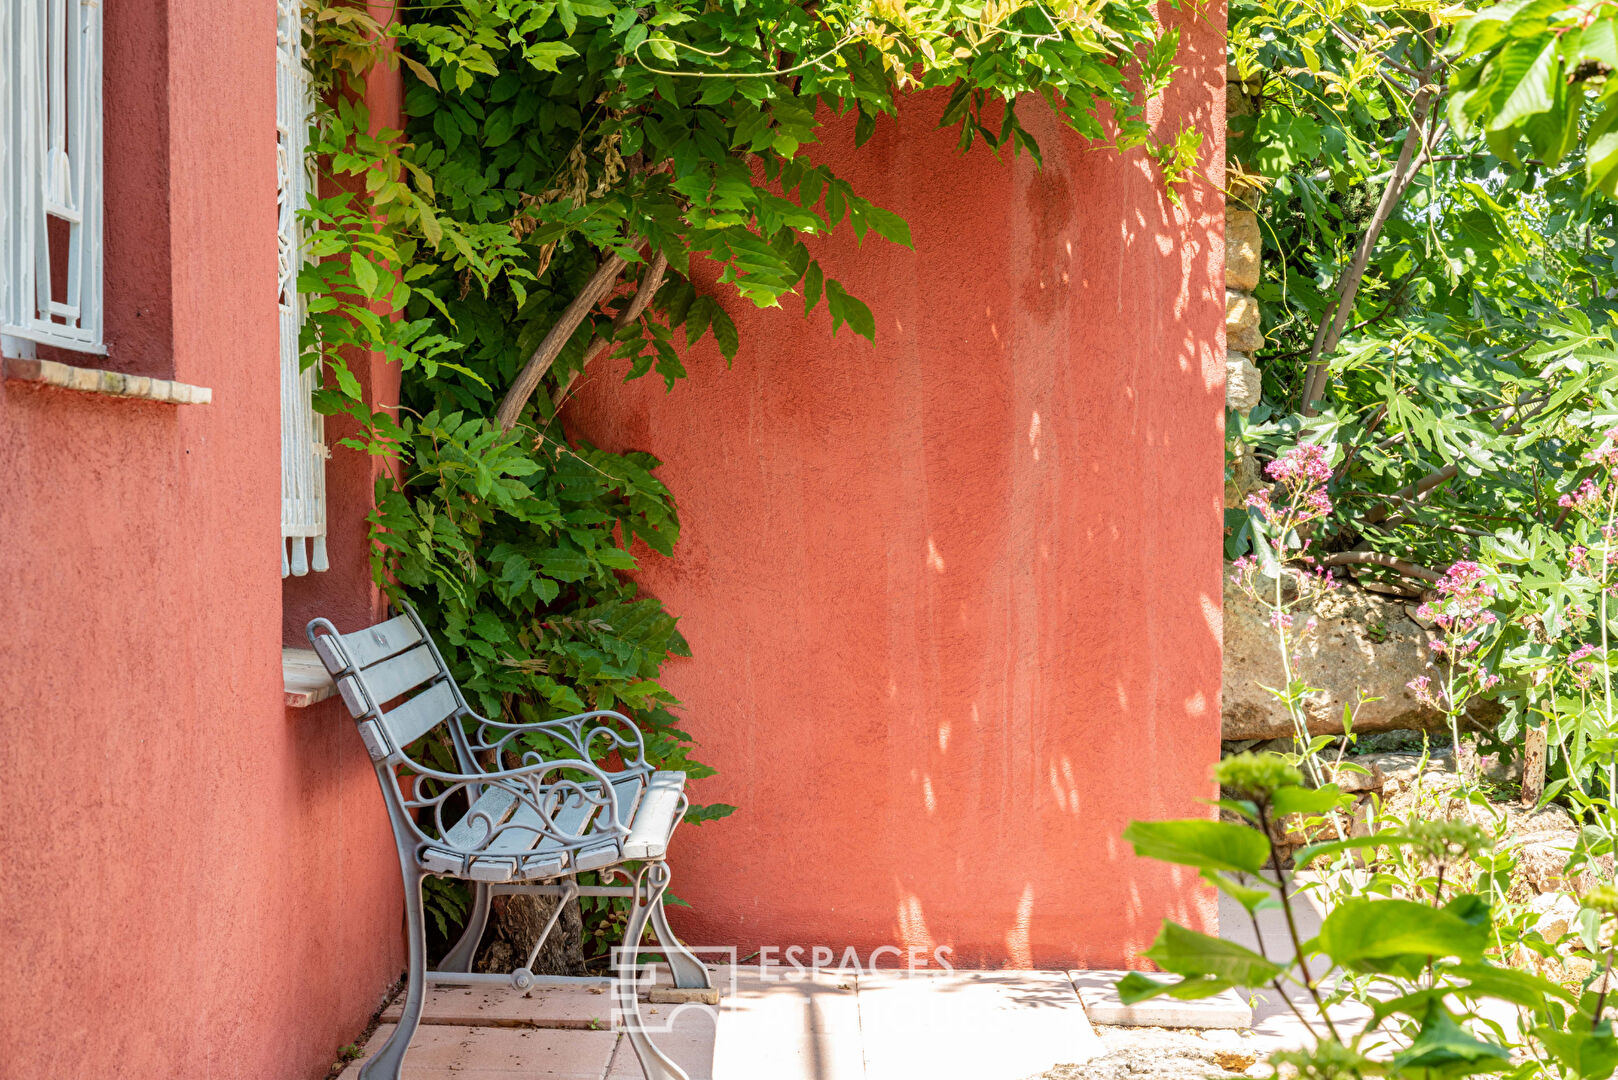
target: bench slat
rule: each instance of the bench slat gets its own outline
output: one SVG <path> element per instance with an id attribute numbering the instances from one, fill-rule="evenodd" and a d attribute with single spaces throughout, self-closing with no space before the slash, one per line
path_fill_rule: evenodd
<path id="1" fill-rule="evenodd" d="M 363 668 L 401 652 L 421 642 L 421 636 L 408 616 L 400 615 L 377 625 L 341 636 L 340 643 L 347 660 L 356 668 Z M 326 638 L 316 638 L 315 646 L 330 666 L 342 667 L 341 659 L 326 654 L 329 650 L 322 649 L 321 644 Z"/>
<path id="2" fill-rule="evenodd" d="M 663 855 L 676 822 L 685 776 L 684 772 L 658 771 L 652 774 L 645 794 L 636 811 L 623 847 L 623 858 L 628 859 L 656 858 Z"/>
<path id="3" fill-rule="evenodd" d="M 652 773 L 650 786 L 642 773 L 615 779 L 611 786 L 620 821 L 632 824 L 631 836 L 640 835 L 639 856 L 629 856 L 616 838 L 609 837 L 582 849 L 569 849 L 561 842 L 540 832 L 539 812 L 507 788 L 490 786 L 463 818 L 446 832 L 445 843 L 474 854 L 468 873 L 473 880 L 496 882 L 557 876 L 565 870 L 580 872 L 614 864 L 628 857 L 656 857 L 666 845 L 683 785 L 684 773 Z M 553 813 L 552 822 L 558 831 L 582 837 L 599 807 L 575 797 Z M 461 874 L 460 856 L 430 847 L 423 854 L 423 863 L 433 871 Z M 481 852 L 476 849 L 490 833 L 486 822 L 471 820 L 480 811 L 495 823 L 497 834 Z M 655 806 L 651 790 L 654 784 L 658 795 Z"/>
<path id="4" fill-rule="evenodd" d="M 472 851 L 484 840 L 491 830 L 489 824 L 480 818 L 474 819 L 474 815 L 481 813 L 497 826 L 504 821 L 517 801 L 517 794 L 506 788 L 492 785 L 487 787 L 465 816 L 445 833 L 445 841 L 462 850 Z"/>
<path id="5" fill-rule="evenodd" d="M 539 831 L 542 826 L 539 812 L 529 802 L 521 802 L 511 816 L 506 829 L 491 841 L 486 850 L 493 855 L 530 852 L 541 854 L 560 850 L 562 845 Z M 567 801 L 552 814 L 552 821 L 557 831 L 572 834 L 581 833 L 597 807 L 575 796 Z"/>
<path id="6" fill-rule="evenodd" d="M 451 684 L 446 681 L 436 684 L 385 714 L 383 718 L 396 746 L 402 749 L 436 726 L 459 708 Z"/>
<path id="7" fill-rule="evenodd" d="M 619 823 L 627 826 L 632 823 L 644 786 L 646 775 L 638 773 L 615 780 L 612 784 Z"/>
<path id="8" fill-rule="evenodd" d="M 369 691 L 373 702 L 379 705 L 391 700 L 438 675 L 440 670 L 429 646 L 421 645 L 406 652 L 380 662 L 361 672 L 359 677 Z"/>

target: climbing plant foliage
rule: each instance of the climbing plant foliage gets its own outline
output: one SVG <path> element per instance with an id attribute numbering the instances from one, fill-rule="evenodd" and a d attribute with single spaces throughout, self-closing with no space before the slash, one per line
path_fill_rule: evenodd
<path id="1" fill-rule="evenodd" d="M 834 327 L 875 339 L 873 314 L 810 249 L 812 239 L 845 228 L 864 242 L 910 244 L 908 224 L 868 199 L 811 153 L 824 123 L 841 117 L 862 145 L 907 91 L 932 89 L 948 95 L 943 119 L 961 145 L 1040 155 L 1019 111 L 1036 95 L 1101 152 L 1146 147 L 1173 188 L 1194 166 L 1199 136 L 1187 130 L 1156 146 L 1142 108 L 1174 75 L 1178 33 L 1159 33 L 1144 0 L 833 0 L 665 0 L 639 5 L 590 0 L 470 0 L 412 5 L 384 23 L 362 5 L 314 0 L 306 11 L 310 65 L 320 93 L 312 144 L 324 182 L 304 217 L 313 234 L 299 287 L 310 297 L 304 355 L 328 371 L 320 407 L 356 418 L 360 431 L 344 445 L 398 460 L 397 476 L 380 481 L 372 520 L 377 581 L 416 602 L 446 647 L 446 659 L 486 713 L 538 719 L 593 708 L 622 708 L 647 730 L 652 760 L 702 777 L 658 677 L 665 659 L 688 652 L 674 619 L 629 576 L 644 554 L 672 552 L 679 520 L 650 453 L 609 453 L 564 435 L 554 414 L 586 362 L 612 348 L 633 377 L 681 378 L 683 350 L 709 338 L 728 361 L 737 355 L 736 301 L 809 313 L 824 304 Z M 404 370 L 398 418 L 364 400 L 348 359 L 377 352 Z M 380 128 L 363 105 L 366 76 L 381 64 L 404 70 L 403 127 Z M 533 391 L 511 391 L 524 369 L 538 376 Z M 718 817 L 732 808 L 692 806 L 690 818 Z"/>

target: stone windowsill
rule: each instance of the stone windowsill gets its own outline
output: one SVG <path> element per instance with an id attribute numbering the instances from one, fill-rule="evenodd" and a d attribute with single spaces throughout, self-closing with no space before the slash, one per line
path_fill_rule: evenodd
<path id="1" fill-rule="evenodd" d="M 292 708 L 305 708 L 334 695 L 336 689 L 322 662 L 314 651 L 310 649 L 283 647 L 283 675 L 286 706 Z"/>
<path id="2" fill-rule="evenodd" d="M 178 404 L 210 404 L 212 399 L 212 389 L 174 381 L 126 374 L 103 369 L 75 366 L 53 361 L 31 358 L 4 357 L 3 374 L 6 379 L 46 386 L 109 396 Z"/>

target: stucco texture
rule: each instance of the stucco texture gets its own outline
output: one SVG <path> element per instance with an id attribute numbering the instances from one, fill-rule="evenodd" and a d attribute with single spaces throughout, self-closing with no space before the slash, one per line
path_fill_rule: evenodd
<path id="1" fill-rule="evenodd" d="M 323 1075 L 337 1047 L 355 1038 L 402 966 L 399 875 L 376 782 L 350 721 L 332 701 L 308 710 L 285 709 L 280 669 L 282 591 L 277 558 L 280 471 L 276 291 L 274 1 L 226 5 L 106 5 L 107 359 L 57 354 L 60 359 L 211 386 L 213 405 L 177 406 L 0 383 L 0 590 L 7 616 L 0 642 L 0 768 L 9 836 L 0 873 L 0 1073 L 18 1077 L 69 1076 L 307 1078 Z M 325 586 L 362 610 L 370 593 L 366 577 L 334 572 Z M 335 458 L 334 471 L 371 468 Z"/>
<path id="2" fill-rule="evenodd" d="M 733 817 L 680 831 L 673 852 L 676 927 L 694 944 L 758 946 L 952 947 L 955 965 L 1132 964 L 1166 916 L 1210 927 L 1212 900 L 1188 874 L 1133 858 L 1119 834 L 1131 818 L 1204 815 L 1219 738 L 1221 459 L 1223 396 L 1222 11 L 1187 26 L 1188 67 L 1154 117 L 1162 133 L 1191 119 L 1206 132 L 1200 176 L 1175 208 L 1142 157 L 1089 149 L 1035 100 L 1022 110 L 1045 162 L 956 154 L 936 96 L 909 100 L 856 155 L 847 126 L 834 126 L 816 153 L 863 193 L 911 222 L 915 251 L 841 232 L 816 250 L 827 271 L 873 307 L 877 344 L 831 330 L 826 311 L 758 311 L 714 289 L 741 329 L 742 350 L 728 370 L 711 345 L 696 348 L 672 393 L 653 377 L 625 385 L 622 364 L 605 363 L 584 381 L 564 415 L 571 433 L 610 448 L 652 450 L 680 506 L 683 536 L 671 560 L 647 554 L 639 578 L 680 618 L 694 655 L 665 669 L 699 753 L 719 774 L 694 785 L 694 801 L 735 803 Z"/>

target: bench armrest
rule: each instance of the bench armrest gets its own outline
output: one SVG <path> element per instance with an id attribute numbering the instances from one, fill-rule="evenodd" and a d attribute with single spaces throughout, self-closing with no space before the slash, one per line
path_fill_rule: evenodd
<path id="1" fill-rule="evenodd" d="M 421 843 L 467 855 L 488 854 L 503 832 L 514 829 L 531 842 L 543 837 L 566 849 L 628 835 L 629 824 L 619 819 L 610 776 L 588 760 L 568 759 L 541 761 L 529 753 L 534 760 L 516 768 L 470 774 L 443 772 L 411 762 L 415 774 L 396 778 L 401 802 Z M 437 837 L 426 834 L 416 822 L 425 819 L 434 824 Z"/>
<path id="2" fill-rule="evenodd" d="M 616 749 L 628 770 L 646 768 L 643 734 L 631 718 L 615 711 L 597 710 L 550 720 L 524 724 L 490 720 L 468 710 L 470 717 L 476 724 L 470 743 L 472 752 L 495 751 L 494 760 L 498 762 L 505 751 L 513 749 L 512 742 L 524 734 L 548 735 L 566 744 L 583 760 L 591 761 Z"/>

